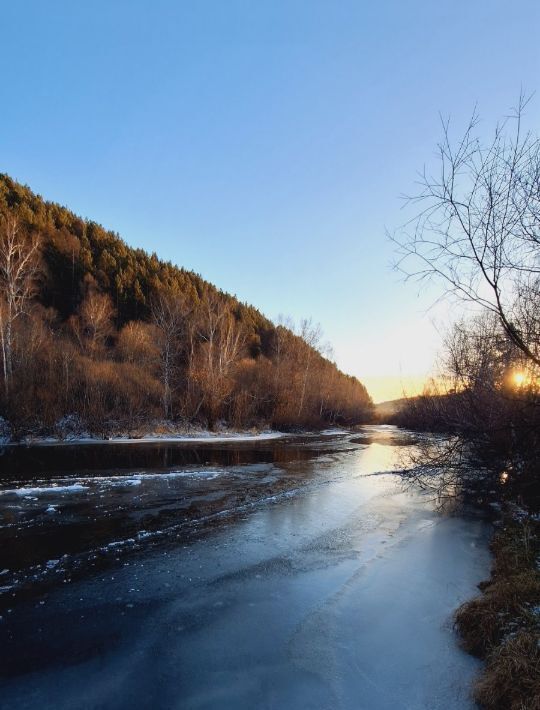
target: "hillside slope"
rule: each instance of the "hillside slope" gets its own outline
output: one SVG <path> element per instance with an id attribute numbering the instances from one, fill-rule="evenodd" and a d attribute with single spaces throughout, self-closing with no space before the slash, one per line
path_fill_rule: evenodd
<path id="1" fill-rule="evenodd" d="M 306 321 L 296 332 L 272 322 L 254 308 L 221 291 L 196 274 L 159 259 L 157 255 L 129 247 L 119 236 L 55 203 L 48 202 L 6 175 L 0 175 L 0 334 L 2 345 L 3 386 L 0 410 L 16 434 L 31 430 L 58 431 L 58 423 L 101 433 L 134 428 L 146 422 L 161 420 L 191 422 L 212 427 L 221 420 L 233 425 L 315 426 L 330 423 L 350 423 L 365 420 L 372 402 L 360 381 L 344 374 L 320 353 L 320 332 Z M 23 264 L 17 283 L 13 282 L 14 264 Z"/>

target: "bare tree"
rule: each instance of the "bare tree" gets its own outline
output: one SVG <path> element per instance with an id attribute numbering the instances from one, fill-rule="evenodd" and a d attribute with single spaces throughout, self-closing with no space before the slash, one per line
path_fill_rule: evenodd
<path id="1" fill-rule="evenodd" d="M 304 362 L 301 387 L 298 408 L 298 417 L 301 417 L 304 406 L 308 378 L 313 358 L 320 345 L 322 334 L 320 324 L 314 324 L 311 319 L 302 319 L 298 334 L 307 347 L 305 349 Z"/>
<path id="2" fill-rule="evenodd" d="M 16 217 L 8 215 L 1 217 L 0 228 L 0 342 L 2 353 L 5 398 L 9 399 L 14 369 L 14 328 L 17 321 L 27 310 L 32 297 L 35 291 L 36 279 L 39 269 L 39 239 L 35 237 L 31 239 L 24 235 Z"/>
<path id="3" fill-rule="evenodd" d="M 159 293 L 153 298 L 151 308 L 152 321 L 159 334 L 159 343 L 161 366 L 161 379 L 163 390 L 163 412 L 166 419 L 173 417 L 172 395 L 175 387 L 175 381 L 177 377 L 182 345 L 181 340 L 185 339 L 186 323 L 189 313 L 189 309 L 184 300 L 180 295 L 172 293 Z"/>
<path id="4" fill-rule="evenodd" d="M 449 121 L 443 122 L 443 137 L 438 147 L 438 170 L 434 175 L 425 171 L 420 175 L 420 193 L 407 199 L 421 210 L 401 229 L 395 238 L 400 250 L 399 265 L 408 276 L 433 277 L 442 281 L 446 293 L 496 314 L 509 338 L 531 362 L 540 365 L 540 342 L 537 337 L 538 321 L 532 334 L 524 324 L 523 304 L 530 294 L 539 292 L 540 261 L 540 138 L 523 129 L 523 114 L 528 100 L 521 96 L 517 106 L 507 118 L 496 127 L 493 138 L 487 143 L 477 135 L 478 115 L 474 113 L 462 137 L 455 141 L 451 138 Z M 532 321 L 528 312 L 529 329 Z"/>
<path id="5" fill-rule="evenodd" d="M 199 314 L 197 332 L 200 343 L 197 357 L 192 370 L 192 375 L 201 388 L 211 426 L 213 426 L 223 403 L 227 400 L 233 388 L 232 372 L 239 359 L 245 344 L 245 334 L 243 329 L 237 321 L 229 306 L 219 294 L 209 293 Z"/>
<path id="6" fill-rule="evenodd" d="M 91 354 L 95 355 L 96 351 L 103 345 L 113 330 L 113 320 L 115 315 L 115 311 L 110 296 L 99 292 L 90 288 L 80 307 L 80 319 L 82 327 L 83 342 L 88 348 Z"/>
<path id="7" fill-rule="evenodd" d="M 154 325 L 141 321 L 129 321 L 122 329 L 119 333 L 116 344 L 116 351 L 119 359 L 123 361 L 141 365 L 145 370 L 156 371 L 159 361 L 159 345 L 160 335 L 157 334 Z"/>
<path id="8" fill-rule="evenodd" d="M 527 100 L 521 95 L 516 108 L 496 128 L 491 140 L 480 138 L 478 114 L 474 113 L 462 137 L 453 139 L 448 121 L 442 123 L 443 136 L 438 148 L 438 166 L 434 174 L 424 170 L 420 177 L 420 193 L 407 199 L 417 214 L 395 236 L 400 252 L 399 266 L 409 277 L 434 278 L 444 285 L 444 295 L 474 306 L 473 311 L 484 315 L 456 324 L 445 342 L 444 373 L 452 387 L 449 393 L 432 393 L 409 403 L 404 423 L 417 421 L 419 428 L 435 427 L 448 435 L 426 441 L 408 474 L 418 482 L 433 484 L 438 490 L 449 484 L 451 489 L 486 485 L 495 490 L 503 473 L 505 485 L 536 476 L 538 416 L 537 380 L 540 352 L 540 138 L 522 127 Z M 516 385 L 516 372 L 528 386 Z"/>

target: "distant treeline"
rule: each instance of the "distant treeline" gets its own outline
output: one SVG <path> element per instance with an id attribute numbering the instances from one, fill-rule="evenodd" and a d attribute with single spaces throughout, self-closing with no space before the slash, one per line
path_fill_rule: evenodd
<path id="1" fill-rule="evenodd" d="M 255 426 L 300 427 L 358 423 L 370 416 L 372 402 L 365 388 L 356 378 L 345 375 L 324 354 L 320 331 L 307 320 L 298 327 L 274 324 L 254 308 L 221 291 L 196 274 L 160 260 L 156 254 L 128 247 L 119 236 L 55 203 L 48 202 L 5 175 L 0 175 L 0 326 L 2 377 L 0 412 L 16 437 L 27 432 L 60 433 L 71 427 L 105 434 L 163 420 L 214 427 L 220 422 L 239 427 Z"/>

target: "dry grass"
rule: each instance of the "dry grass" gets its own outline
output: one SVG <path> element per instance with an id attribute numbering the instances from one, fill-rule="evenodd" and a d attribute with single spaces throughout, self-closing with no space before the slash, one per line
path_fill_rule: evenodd
<path id="1" fill-rule="evenodd" d="M 540 710 L 540 650 L 538 644 L 538 634 L 526 631 L 518 631 L 516 635 L 508 639 L 489 654 L 484 672 L 477 682 L 475 688 L 475 698 L 480 705 L 486 708 L 493 708 L 509 710 Z"/>
<path id="2" fill-rule="evenodd" d="M 538 565 L 540 550 L 540 524 L 532 522 L 519 522 L 511 521 L 495 535 L 492 545 L 494 556 L 494 564 L 491 579 L 481 585 L 482 595 L 462 605 L 456 613 L 456 624 L 465 650 L 486 659 L 485 667 L 474 688 L 474 697 L 481 706 L 490 710 L 540 710 L 540 571 Z"/>

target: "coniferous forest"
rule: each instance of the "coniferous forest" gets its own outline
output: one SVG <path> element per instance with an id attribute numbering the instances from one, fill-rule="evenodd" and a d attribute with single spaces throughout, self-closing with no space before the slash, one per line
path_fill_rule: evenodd
<path id="1" fill-rule="evenodd" d="M 344 374 L 328 359 L 319 328 L 307 319 L 298 326 L 275 324 L 253 307 L 218 289 L 196 274 L 160 260 L 156 254 L 129 247 L 117 234 L 72 213 L 68 208 L 46 201 L 6 175 L 0 175 L 0 325 L 2 382 L 0 408 L 5 434 L 16 439 L 27 434 L 62 436 L 86 432 L 100 436 L 155 430 L 164 425 L 214 427 L 218 426 L 291 428 L 360 423 L 370 416 L 372 402 L 364 386 L 356 378 Z"/>

